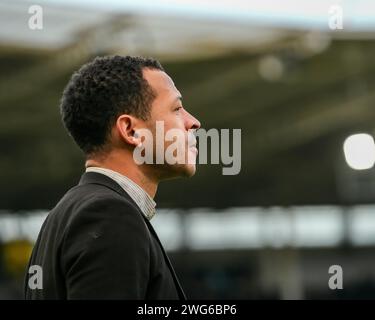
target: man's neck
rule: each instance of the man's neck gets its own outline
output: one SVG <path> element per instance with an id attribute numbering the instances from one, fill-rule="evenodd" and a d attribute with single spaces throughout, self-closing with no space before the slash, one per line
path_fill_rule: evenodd
<path id="1" fill-rule="evenodd" d="M 157 189 L 158 183 L 145 174 L 144 173 L 139 166 L 132 161 L 118 161 L 119 157 L 115 157 L 114 155 L 110 155 L 103 159 L 88 159 L 85 164 L 85 168 L 92 167 L 97 167 L 109 169 L 117 172 L 125 176 L 130 179 L 137 184 L 144 190 L 153 198 L 155 197 Z"/>

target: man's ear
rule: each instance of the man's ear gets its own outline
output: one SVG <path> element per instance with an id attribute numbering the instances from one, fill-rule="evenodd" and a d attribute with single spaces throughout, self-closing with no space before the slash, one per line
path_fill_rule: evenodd
<path id="1" fill-rule="evenodd" d="M 140 120 L 130 115 L 125 114 L 118 117 L 116 123 L 116 127 L 120 135 L 124 140 L 124 141 L 130 145 L 136 146 L 140 146 L 142 142 L 139 136 L 138 138 L 136 134 L 136 129 L 139 121 Z"/>

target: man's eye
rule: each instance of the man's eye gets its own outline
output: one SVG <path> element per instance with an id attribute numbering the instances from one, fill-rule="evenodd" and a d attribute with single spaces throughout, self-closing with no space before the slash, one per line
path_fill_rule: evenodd
<path id="1" fill-rule="evenodd" d="M 177 111 L 179 110 L 182 109 L 182 107 L 178 107 L 174 110 Z"/>

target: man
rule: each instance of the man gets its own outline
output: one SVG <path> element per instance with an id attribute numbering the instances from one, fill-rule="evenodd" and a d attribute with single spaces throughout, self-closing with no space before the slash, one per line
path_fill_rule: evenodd
<path id="1" fill-rule="evenodd" d="M 155 213 L 155 203 L 153 199 L 160 181 L 181 176 L 190 177 L 195 173 L 195 161 L 179 161 L 173 164 L 169 161 L 138 164 L 133 154 L 146 143 L 145 138 L 137 133 L 148 129 L 155 137 L 158 124 L 162 123 L 165 131 L 176 129 L 183 133 L 185 151 L 184 159 L 196 157 L 197 153 L 193 132 L 200 127 L 200 122 L 184 109 L 179 92 L 171 79 L 156 60 L 137 57 L 114 56 L 97 58 L 84 66 L 73 75 L 62 96 L 61 111 L 63 122 L 69 133 L 86 156 L 86 170 L 78 185 L 69 190 L 49 214 L 41 229 L 30 260 L 25 282 L 25 299 L 186 299 L 169 259 L 149 221 Z M 161 143 L 165 150 L 173 142 L 165 139 L 161 141 L 152 141 L 153 160 Z M 33 284 L 37 279 L 32 271 L 37 265 L 42 272 L 42 286 Z"/>

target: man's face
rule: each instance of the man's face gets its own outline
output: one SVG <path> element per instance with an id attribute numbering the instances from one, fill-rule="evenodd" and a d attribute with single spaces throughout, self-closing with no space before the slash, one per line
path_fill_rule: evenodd
<path id="1" fill-rule="evenodd" d="M 181 176 L 193 176 L 197 168 L 195 162 L 197 155 L 196 140 L 192 132 L 200 127 L 200 122 L 188 112 L 183 107 L 181 94 L 175 86 L 171 78 L 163 71 L 145 68 L 143 71 L 143 76 L 148 82 L 155 92 L 156 96 L 152 104 L 150 120 L 146 121 L 146 126 L 153 132 L 154 140 L 154 155 L 157 151 L 158 147 L 163 143 L 164 147 L 164 164 L 154 164 L 153 167 L 160 179 L 166 179 Z M 168 141 L 155 138 L 157 131 L 162 126 L 164 130 L 164 138 L 168 131 L 173 135 L 173 132 L 179 132 L 180 139 L 175 138 L 174 141 Z M 178 163 L 172 164 L 168 163 L 169 159 L 165 159 L 169 155 L 165 152 L 170 146 L 169 150 L 173 150 L 176 145 L 180 152 L 174 152 L 173 154 Z M 172 142 L 175 145 L 171 146 Z"/>

